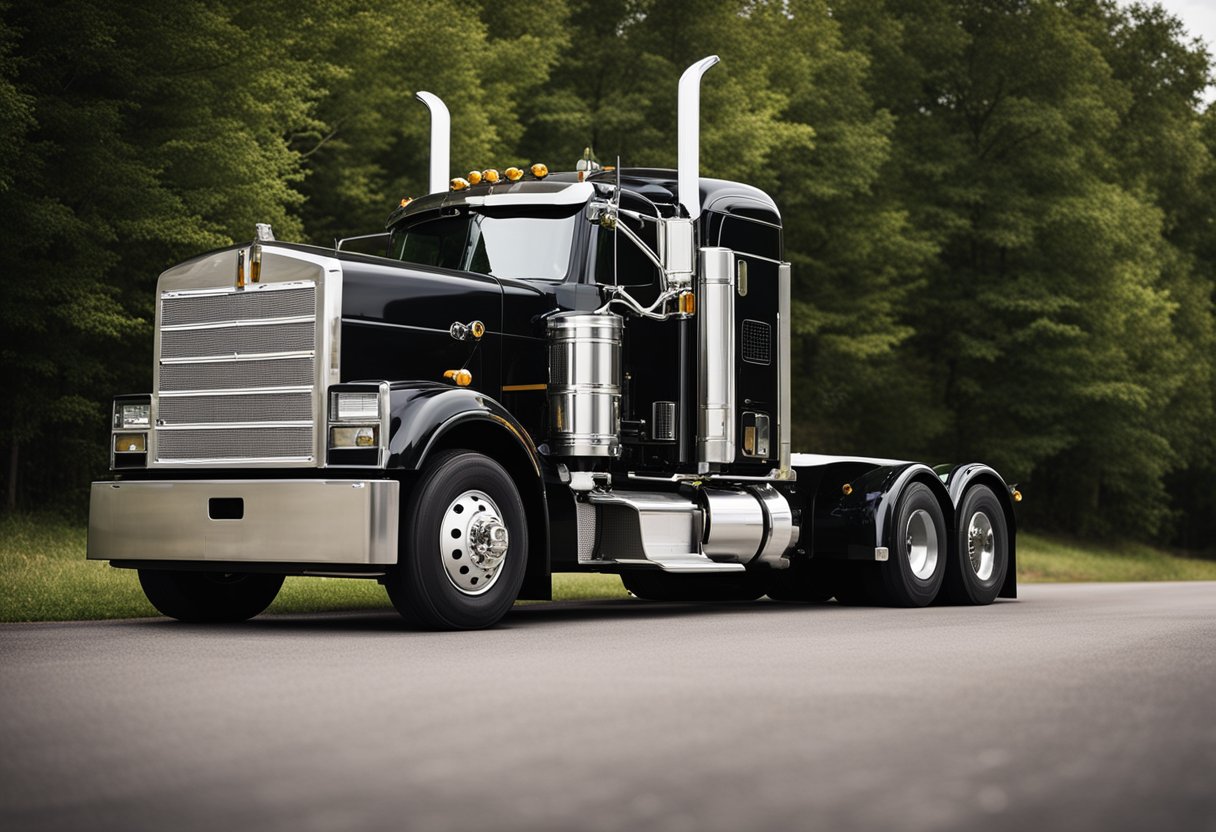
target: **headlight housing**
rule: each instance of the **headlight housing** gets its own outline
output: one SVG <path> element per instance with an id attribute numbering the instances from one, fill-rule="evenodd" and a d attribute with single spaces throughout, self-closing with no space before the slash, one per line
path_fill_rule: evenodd
<path id="1" fill-rule="evenodd" d="M 381 383 L 345 384 L 330 388 L 327 433 L 327 464 L 331 466 L 385 467 L 388 455 L 389 385 L 386 381 Z"/>
<path id="2" fill-rule="evenodd" d="M 148 446 L 148 437 L 151 426 L 151 396 L 146 394 L 121 396 L 114 399 L 112 409 L 110 455 L 111 469 L 145 468 L 147 464 Z"/>

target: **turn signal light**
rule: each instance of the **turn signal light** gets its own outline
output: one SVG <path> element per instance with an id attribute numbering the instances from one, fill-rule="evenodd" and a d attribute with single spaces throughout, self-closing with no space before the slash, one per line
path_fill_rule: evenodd
<path id="1" fill-rule="evenodd" d="M 473 321 L 470 327 L 470 331 L 475 339 L 480 339 L 485 333 L 485 324 L 478 320 L 477 321 Z"/>
<path id="2" fill-rule="evenodd" d="M 468 173 L 467 178 L 470 185 L 478 185 L 482 180 L 482 175 L 480 171 L 473 170 Z"/>
<path id="3" fill-rule="evenodd" d="M 471 372 L 465 369 L 452 369 L 444 372 L 444 377 L 452 380 L 457 386 L 466 387 L 470 385 L 472 380 Z"/>
<path id="4" fill-rule="evenodd" d="M 694 315 L 696 310 L 696 300 L 694 292 L 684 292 L 679 295 L 679 312 L 686 315 Z"/>
<path id="5" fill-rule="evenodd" d="M 550 173 L 547 165 L 540 163 L 535 163 L 530 167 L 531 172 L 536 178 L 541 179 L 545 178 Z"/>
<path id="6" fill-rule="evenodd" d="M 459 191 L 468 188 L 470 185 L 469 181 L 460 177 L 458 177 L 451 180 L 450 186 L 452 191 Z"/>
<path id="7" fill-rule="evenodd" d="M 512 182 L 515 182 L 521 179 L 523 175 L 523 171 L 516 167 L 509 167 L 505 169 L 504 173 L 507 179 Z"/>
<path id="8" fill-rule="evenodd" d="M 1015 502 L 1022 502 L 1023 496 L 1021 492 L 1015 488 L 1012 492 L 1012 497 Z"/>
<path id="9" fill-rule="evenodd" d="M 845 483 L 842 487 L 842 492 L 844 496 L 850 496 L 853 492 L 853 488 L 850 483 Z"/>
<path id="10" fill-rule="evenodd" d="M 250 266 L 250 281 L 255 284 L 260 282 L 260 276 L 262 261 L 262 249 L 261 245 L 256 244 L 251 247 Z"/>
<path id="11" fill-rule="evenodd" d="M 115 453 L 142 453 L 146 452 L 146 433 L 118 433 L 114 435 L 114 449 Z"/>
<path id="12" fill-rule="evenodd" d="M 482 172 L 482 177 L 484 181 L 490 184 L 497 184 L 500 179 L 500 173 L 495 169 L 487 169 Z"/>

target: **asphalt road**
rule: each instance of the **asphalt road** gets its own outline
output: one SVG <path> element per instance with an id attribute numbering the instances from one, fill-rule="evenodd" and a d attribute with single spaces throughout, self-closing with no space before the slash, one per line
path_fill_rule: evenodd
<path id="1" fill-rule="evenodd" d="M 448 634 L 409 632 L 390 613 L 268 617 L 235 627 L 207 628 L 161 620 L 0 626 L 0 826 L 6 830 L 461 830 L 919 830 L 1216 830 L 1216 583 L 1024 586 L 1022 600 L 986 608 L 874 609 L 758 603 L 699 607 L 626 601 L 548 604 L 519 608 L 493 632 Z"/>

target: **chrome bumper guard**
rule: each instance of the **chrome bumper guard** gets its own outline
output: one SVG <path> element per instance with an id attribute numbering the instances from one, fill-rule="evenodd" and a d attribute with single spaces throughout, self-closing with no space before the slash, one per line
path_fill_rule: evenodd
<path id="1" fill-rule="evenodd" d="M 399 482 L 388 480 L 295 480 L 219 480 L 94 482 L 91 491 L 87 557 L 96 560 L 168 560 L 264 563 L 395 564 L 397 560 Z"/>

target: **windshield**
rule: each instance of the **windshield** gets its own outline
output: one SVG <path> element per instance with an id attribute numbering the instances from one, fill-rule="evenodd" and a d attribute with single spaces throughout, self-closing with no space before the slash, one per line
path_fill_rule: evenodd
<path id="1" fill-rule="evenodd" d="M 393 229 L 391 247 L 393 258 L 424 265 L 464 270 L 505 278 L 553 281 L 564 280 L 569 267 L 572 244 L 580 213 L 550 214 L 529 213 L 525 215 L 486 211 L 482 213 L 464 212 L 454 215 L 426 219 Z"/>

